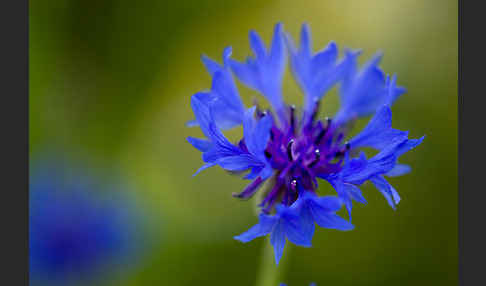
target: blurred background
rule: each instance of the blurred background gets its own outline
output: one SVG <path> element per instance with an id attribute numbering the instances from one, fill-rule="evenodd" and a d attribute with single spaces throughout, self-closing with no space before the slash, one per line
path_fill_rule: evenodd
<path id="1" fill-rule="evenodd" d="M 253 285 L 262 279 L 261 267 L 271 267 L 261 257 L 267 241 L 261 238 L 244 245 L 232 238 L 256 223 L 255 201 L 241 202 L 231 197 L 231 193 L 240 190 L 246 182 L 215 167 L 195 177 L 191 176 L 201 164 L 200 153 L 187 143 L 186 136 L 200 136 L 200 130 L 185 128 L 184 123 L 193 118 L 189 103 L 192 93 L 210 88 L 211 80 L 200 61 L 202 53 L 220 61 L 223 48 L 231 44 L 234 58 L 240 60 L 250 53 L 247 36 L 250 29 L 256 29 L 266 42 L 270 41 L 274 24 L 279 21 L 297 39 L 302 22 L 310 23 L 315 50 L 321 49 L 332 39 L 341 47 L 363 48 L 362 62 L 379 50 L 384 52 L 382 67 L 386 73 L 398 73 L 398 83 L 409 90 L 394 105 L 394 127 L 410 131 L 411 137 L 428 136 L 420 147 L 404 156 L 401 162 L 412 165 L 413 171 L 407 176 L 389 179 L 403 198 L 394 212 L 378 191 L 368 184 L 362 188 L 369 205 L 356 205 L 353 215 L 355 230 L 348 232 L 317 229 L 312 248 L 286 247 L 277 280 L 294 286 L 315 283 L 322 285 L 457 285 L 457 37 L 457 1 L 382 0 L 370 1 L 235 1 L 219 0 L 197 1 L 53 0 L 30 2 L 30 145 L 31 285 Z M 300 106 L 303 98 L 288 71 L 284 81 L 285 100 Z M 337 95 L 331 94 L 324 99 L 322 116 L 333 114 L 338 104 Z M 240 86 L 240 92 L 247 107 L 256 93 Z"/>

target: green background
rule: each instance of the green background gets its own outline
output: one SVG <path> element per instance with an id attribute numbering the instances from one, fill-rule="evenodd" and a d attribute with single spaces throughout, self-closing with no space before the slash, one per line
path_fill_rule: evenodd
<path id="1" fill-rule="evenodd" d="M 247 182 L 216 168 L 207 170 L 196 177 L 191 176 L 201 164 L 200 153 L 187 143 L 186 136 L 200 136 L 200 130 L 185 128 L 184 123 L 193 117 L 189 102 L 193 93 L 210 87 L 211 80 L 200 61 L 201 53 L 220 60 L 223 47 L 233 46 L 233 57 L 240 60 L 250 53 L 247 35 L 250 29 L 256 29 L 267 43 L 271 39 L 274 24 L 280 20 L 295 39 L 304 21 L 311 26 L 315 50 L 321 49 L 332 39 L 341 47 L 363 48 L 362 60 L 366 60 L 379 50 L 384 52 L 382 67 L 386 73 L 397 73 L 399 84 L 409 89 L 394 105 L 394 127 L 409 131 L 412 137 L 427 136 L 421 146 L 403 157 L 402 162 L 412 165 L 413 171 L 407 176 L 389 179 L 403 198 L 396 211 L 392 210 L 381 195 L 372 186 L 366 185 L 362 188 L 369 205 L 356 205 L 353 215 L 355 230 L 348 232 L 317 229 L 312 248 L 285 247 L 278 281 L 294 285 L 308 285 L 312 280 L 318 285 L 457 285 L 457 119 L 458 5 L 456 1 L 256 1 L 123 1 L 30 1 L 30 151 L 32 159 L 52 151 L 91 166 L 96 170 L 115 170 L 134 186 L 132 190 L 145 211 L 157 242 L 123 274 L 108 270 L 99 285 L 253 285 L 265 275 L 261 271 L 264 264 L 272 271 L 276 268 L 261 258 L 267 240 L 259 239 L 245 245 L 231 238 L 256 223 L 255 200 L 241 202 L 231 197 L 231 193 L 239 191 Z M 300 106 L 303 98 L 288 71 L 284 81 L 285 100 Z M 338 102 L 337 96 L 332 93 L 324 99 L 322 116 L 335 112 Z M 240 91 L 247 107 L 256 93 L 240 86 Z M 236 138 L 241 129 L 229 132 L 229 138 Z"/>

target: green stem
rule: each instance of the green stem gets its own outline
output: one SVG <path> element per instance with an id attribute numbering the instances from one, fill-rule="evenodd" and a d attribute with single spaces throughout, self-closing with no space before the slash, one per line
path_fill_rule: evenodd
<path id="1" fill-rule="evenodd" d="M 257 274 L 257 280 L 255 285 L 260 286 L 277 286 L 282 282 L 283 275 L 285 272 L 287 258 L 289 257 L 290 243 L 287 243 L 284 250 L 284 254 L 279 264 L 280 265 L 276 265 L 274 255 L 274 251 L 272 246 L 270 243 L 268 236 L 264 243 L 263 252 L 261 257 L 262 259 L 260 263 L 259 271 Z"/>

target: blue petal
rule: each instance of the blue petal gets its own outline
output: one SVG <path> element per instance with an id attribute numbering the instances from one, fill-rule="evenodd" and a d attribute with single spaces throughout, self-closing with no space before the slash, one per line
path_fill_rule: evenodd
<path id="1" fill-rule="evenodd" d="M 336 230 L 347 231 L 354 229 L 354 225 L 352 224 L 348 221 L 344 219 L 333 213 L 326 213 L 318 212 L 314 217 L 315 220 L 318 225 L 323 228 L 336 229 Z"/>
<path id="2" fill-rule="evenodd" d="M 232 47 L 230 46 L 228 46 L 224 48 L 223 53 L 223 62 L 225 67 L 227 67 L 227 62 L 230 57 L 232 53 Z"/>
<path id="3" fill-rule="evenodd" d="M 219 63 L 213 60 L 205 55 L 201 55 L 201 60 L 210 74 L 212 76 L 215 72 L 220 70 L 222 67 Z"/>
<path id="4" fill-rule="evenodd" d="M 263 178 L 261 179 L 266 179 L 270 177 L 274 172 L 273 168 L 269 164 L 265 166 L 265 167 L 260 174 L 260 176 Z"/>
<path id="5" fill-rule="evenodd" d="M 368 163 L 368 162 L 364 153 L 365 152 L 361 152 L 359 157 L 350 159 L 349 157 L 349 153 L 346 153 L 342 170 L 335 176 L 330 176 L 330 179 L 336 179 L 333 177 L 339 177 L 339 179 L 345 179 L 350 176 L 351 176 L 356 173 L 358 173 L 365 169 Z M 326 176 L 322 178 L 326 179 Z M 331 180 L 331 184 L 332 182 L 334 180 Z"/>
<path id="6" fill-rule="evenodd" d="M 288 48 L 290 55 L 290 59 L 291 69 L 294 77 L 306 96 L 306 105 L 310 105 L 312 103 L 313 95 L 313 78 L 310 72 L 310 53 L 302 53 L 303 48 L 301 43 L 300 51 L 296 49 L 293 43 L 292 39 L 290 35 L 286 34 L 286 44 Z M 306 107 L 306 111 L 310 111 L 311 107 Z"/>
<path id="7" fill-rule="evenodd" d="M 270 138 L 270 131 L 272 127 L 273 124 L 272 117 L 267 115 L 260 119 L 257 123 L 254 131 L 252 135 L 253 137 L 253 142 L 254 146 L 253 154 L 257 156 L 259 155 L 263 155 L 266 147 Z"/>
<path id="8" fill-rule="evenodd" d="M 408 137 L 408 131 L 406 131 L 404 136 L 399 136 L 391 139 L 388 145 L 383 148 L 378 154 L 373 157 L 376 158 L 382 158 L 390 155 L 391 154 L 395 155 L 395 156 L 398 160 L 398 151 L 403 150 L 403 148 L 409 140 Z"/>
<path id="9" fill-rule="evenodd" d="M 326 207 L 322 205 L 316 201 L 312 201 L 308 205 L 312 213 L 312 215 L 315 221 L 320 227 L 333 229 L 344 230 L 342 231 L 354 229 L 354 226 L 352 224 L 336 215 L 335 215 L 333 211 L 329 211 Z"/>
<path id="10" fill-rule="evenodd" d="M 312 238 L 314 234 L 315 228 L 314 219 L 310 210 L 308 207 L 305 206 L 301 208 L 299 215 L 299 223 L 301 227 L 301 231 L 303 235 L 304 239 L 302 240 L 306 242 L 307 246 L 311 245 Z"/>
<path id="11" fill-rule="evenodd" d="M 247 179 L 252 180 L 258 177 L 259 177 L 260 173 L 261 173 L 263 168 L 261 167 L 252 167 L 251 171 L 246 175 L 245 174 L 244 179 Z M 265 179 L 267 178 L 263 178 L 261 179 Z"/>
<path id="12" fill-rule="evenodd" d="M 247 174 L 244 178 L 245 179 L 254 179 L 258 177 L 261 177 L 261 179 L 265 180 L 269 178 L 274 172 L 273 168 L 271 166 L 268 162 L 266 162 L 259 165 L 252 166 L 252 168 L 251 172 Z"/>
<path id="13" fill-rule="evenodd" d="M 312 52 L 312 41 L 311 37 L 310 28 L 307 23 L 304 23 L 301 28 L 300 47 L 300 54 L 303 56 L 311 57 L 310 56 Z"/>
<path id="14" fill-rule="evenodd" d="M 285 57 L 286 57 L 284 44 L 283 39 L 282 24 L 278 22 L 275 26 L 271 49 L 270 56 L 269 55 L 270 64 L 275 73 L 276 74 L 280 74 L 284 72 L 285 66 Z"/>
<path id="15" fill-rule="evenodd" d="M 327 228 L 342 230 L 344 231 L 353 229 L 354 227 L 351 223 L 345 220 L 334 214 L 338 210 L 341 208 L 341 202 L 338 198 L 330 196 L 323 197 L 319 198 L 316 196 L 308 196 L 306 205 L 309 209 L 315 221 L 320 227 Z"/>
<path id="16" fill-rule="evenodd" d="M 254 138 L 253 133 L 255 128 L 256 122 L 255 123 L 254 113 L 256 109 L 256 106 L 252 106 L 245 111 L 243 122 L 243 134 L 245 142 L 245 144 L 250 153 L 258 152 L 257 149 L 256 145 L 254 142 Z"/>
<path id="17" fill-rule="evenodd" d="M 239 96 L 238 91 L 229 71 L 218 71 L 213 75 L 212 90 L 218 95 L 218 99 L 219 99 L 226 104 L 226 106 L 238 113 L 242 116 L 244 112 L 244 106 Z"/>
<path id="18" fill-rule="evenodd" d="M 204 92 L 199 92 L 195 94 L 191 97 L 191 102 L 193 98 L 195 98 L 201 102 L 201 104 L 209 110 L 211 105 L 212 104 L 217 100 L 216 95 L 209 91 L 202 91 Z M 199 123 L 196 118 L 197 125 Z"/>
<path id="19" fill-rule="evenodd" d="M 257 59 L 248 58 L 245 64 L 229 59 L 228 63 L 232 70 L 239 80 L 249 87 L 260 92 L 268 99 L 279 116 L 284 117 L 284 105 L 281 93 L 281 88 L 286 56 L 283 48 L 283 44 L 281 24 L 280 23 L 275 26 L 272 46 L 268 55 L 264 44 L 260 37 L 252 30 L 249 36 L 252 49 Z"/>
<path id="20" fill-rule="evenodd" d="M 206 101 L 207 95 L 206 93 L 195 93 L 191 98 L 191 106 L 197 121 L 202 131 L 206 137 L 215 143 L 222 145 L 230 145 L 232 144 L 228 141 L 217 127 L 215 122 L 211 114 L 208 101 Z"/>
<path id="21" fill-rule="evenodd" d="M 320 197 L 315 199 L 314 201 L 326 212 L 335 212 L 341 209 L 341 202 L 337 197 L 333 196 L 323 196 L 325 197 Z"/>
<path id="22" fill-rule="evenodd" d="M 232 48 L 233 47 L 229 46 L 223 50 L 223 60 L 224 66 L 222 66 L 217 62 L 213 60 L 205 55 L 201 55 L 201 60 L 210 74 L 212 76 L 213 76 L 215 72 L 222 70 L 228 64 L 226 64 L 229 57 L 231 56 L 232 52 Z"/>
<path id="23" fill-rule="evenodd" d="M 338 53 L 337 46 L 333 41 L 323 50 L 312 56 L 312 51 L 310 33 L 309 27 L 303 23 L 301 33 L 301 41 L 299 51 L 295 48 L 291 36 L 287 34 L 285 38 L 290 55 L 291 68 L 294 76 L 306 96 L 304 109 L 306 117 L 312 113 L 316 102 L 343 76 L 344 66 L 336 64 Z"/>
<path id="24" fill-rule="evenodd" d="M 410 172 L 411 171 L 411 167 L 409 165 L 401 164 L 396 164 L 390 171 L 385 174 L 386 176 L 393 177 L 401 176 L 406 174 Z"/>
<path id="25" fill-rule="evenodd" d="M 215 165 L 217 164 L 213 163 L 206 163 L 206 164 L 199 168 L 196 172 L 196 173 L 193 174 L 193 176 L 195 176 L 201 172 L 202 171 L 206 169 Z"/>
<path id="26" fill-rule="evenodd" d="M 304 229 L 302 223 L 308 223 L 308 218 L 303 218 L 298 215 L 297 214 L 294 209 L 279 206 L 277 209 L 277 212 L 280 217 L 280 221 L 286 235 L 289 240 L 294 244 L 306 247 L 310 247 L 313 233 L 313 228 L 311 233 L 307 232 L 311 229 Z M 305 227 L 309 227 L 307 224 Z"/>
<path id="27" fill-rule="evenodd" d="M 402 131 L 392 128 L 392 113 L 390 108 L 386 105 L 381 107 L 378 111 L 373 117 L 365 128 L 357 135 L 349 141 L 352 148 L 367 147 L 372 147 L 376 149 L 382 149 L 389 144 L 399 138 L 405 139 L 407 135 L 407 132 Z"/>
<path id="28" fill-rule="evenodd" d="M 387 104 L 391 106 L 396 100 L 399 97 L 407 91 L 404 87 L 398 86 L 397 88 L 396 83 L 396 75 L 393 75 L 391 81 L 388 80 L 388 78 L 387 78 L 388 96 L 388 100 Z"/>
<path id="29" fill-rule="evenodd" d="M 245 108 L 240 98 L 235 84 L 231 74 L 229 68 L 226 68 L 228 59 L 231 54 L 231 47 L 226 47 L 223 53 L 223 61 L 226 64 L 223 66 L 203 55 L 202 60 L 213 77 L 212 82 L 212 88 L 210 92 L 201 92 L 194 96 L 196 97 L 207 105 L 210 106 L 213 119 L 219 128 L 224 130 L 229 129 L 241 124 Z M 185 124 L 189 127 L 198 125 L 198 121 L 190 121 Z"/>
<path id="30" fill-rule="evenodd" d="M 340 63 L 336 63 L 337 55 L 337 46 L 334 42 L 330 42 L 326 50 L 322 51 L 315 55 L 312 61 L 311 72 L 313 75 L 314 87 L 313 87 L 315 99 L 321 99 L 327 91 L 331 89 L 337 82 L 343 78 L 344 74 L 349 63 L 345 61 L 341 61 Z"/>
<path id="31" fill-rule="evenodd" d="M 349 195 L 347 198 L 343 198 L 343 202 L 348 213 L 350 223 L 352 220 L 352 201 L 350 197 L 349 199 Z"/>
<path id="32" fill-rule="evenodd" d="M 265 116 L 257 122 L 254 117 L 254 114 L 256 107 L 250 107 L 245 113 L 243 123 L 243 128 L 245 143 L 250 153 L 259 158 L 262 162 L 266 161 L 264 153 L 266 147 L 270 138 L 270 130 L 273 124 L 272 117 L 270 116 Z"/>
<path id="33" fill-rule="evenodd" d="M 319 75 L 325 73 L 326 68 L 332 67 L 335 63 L 337 59 L 338 54 L 338 50 L 337 46 L 335 42 L 331 41 L 326 48 L 319 52 L 315 54 L 312 60 L 311 67 L 311 73 L 319 77 Z"/>
<path id="34" fill-rule="evenodd" d="M 185 125 L 187 127 L 194 127 L 199 126 L 198 122 L 195 120 L 190 120 L 186 122 Z"/>
<path id="35" fill-rule="evenodd" d="M 351 197 L 354 200 L 358 202 L 363 204 L 367 204 L 367 202 L 365 198 L 363 196 L 360 189 L 356 186 L 351 184 L 346 184 L 346 183 L 344 184 L 347 192 Z"/>
<path id="36" fill-rule="evenodd" d="M 393 187 L 393 186 L 390 185 L 390 190 L 392 194 L 392 196 L 395 202 L 395 204 L 398 204 L 399 203 L 401 199 L 398 193 Z"/>
<path id="37" fill-rule="evenodd" d="M 264 59 L 266 56 L 266 50 L 264 42 L 262 40 L 258 34 L 253 30 L 252 29 L 249 33 L 249 37 L 250 45 L 252 49 L 255 54 L 257 59 Z"/>
<path id="38" fill-rule="evenodd" d="M 204 162 L 215 162 L 219 159 L 225 157 L 237 156 L 244 153 L 243 152 L 243 151 L 234 146 L 221 146 L 215 145 L 215 147 L 203 153 L 202 158 Z"/>
<path id="39" fill-rule="evenodd" d="M 370 179 L 370 180 L 375 186 L 383 195 L 387 201 L 390 206 L 394 209 L 395 209 L 396 204 L 398 204 L 400 200 L 400 197 L 394 188 L 381 176 L 375 176 Z"/>
<path id="40" fill-rule="evenodd" d="M 224 129 L 228 129 L 241 124 L 243 119 L 245 108 L 240 98 L 236 87 L 231 75 L 228 71 L 222 70 L 215 73 L 213 77 L 212 92 L 214 98 L 211 103 L 211 110 L 214 118 L 219 128 Z"/>
<path id="41" fill-rule="evenodd" d="M 351 221 L 352 203 L 352 198 L 346 185 L 351 185 L 349 184 L 345 184 L 342 180 L 342 179 L 337 176 L 332 176 L 327 178 L 328 182 L 329 181 L 336 191 L 339 197 L 344 204 L 349 216 L 349 217 Z M 340 204 L 339 207 L 340 209 Z"/>
<path id="42" fill-rule="evenodd" d="M 425 138 L 425 136 L 420 137 L 422 138 L 417 139 L 413 139 L 407 140 L 398 146 L 395 151 L 397 158 L 416 147 L 416 146 L 420 145 Z"/>
<path id="43" fill-rule="evenodd" d="M 341 178 L 331 180 L 331 183 L 336 190 L 339 196 L 343 201 L 348 212 L 349 216 L 351 220 L 352 200 L 356 201 L 363 204 L 367 204 L 366 200 L 363 196 L 359 188 L 352 184 L 343 182 Z"/>
<path id="44" fill-rule="evenodd" d="M 370 159 L 366 160 L 363 153 L 360 158 L 353 159 L 346 163 L 346 161 L 340 175 L 343 181 L 349 183 L 360 185 L 373 176 L 379 174 L 383 174 L 391 170 L 394 166 L 397 158 L 393 152 L 388 152 L 388 150 L 384 150 L 379 153 Z"/>
<path id="45" fill-rule="evenodd" d="M 275 226 L 271 234 L 270 238 L 270 242 L 274 248 L 274 252 L 277 266 L 282 256 L 284 248 L 286 242 L 285 233 L 285 229 L 282 221 L 280 219 Z"/>
<path id="46" fill-rule="evenodd" d="M 213 162 L 223 157 L 240 155 L 242 152 L 239 148 L 230 143 L 224 136 L 216 125 L 215 121 L 213 119 L 209 105 L 209 103 L 200 99 L 206 95 L 202 93 L 197 93 L 191 97 L 191 106 L 201 129 L 205 136 L 213 143 L 213 147 L 207 150 L 203 154 L 203 160 L 206 162 Z"/>
<path id="47" fill-rule="evenodd" d="M 362 68 L 361 72 L 357 73 L 352 68 L 341 86 L 340 92 L 341 104 L 342 106 L 340 110 L 337 114 L 335 120 L 341 124 L 354 117 L 360 117 L 369 115 L 375 112 L 380 107 L 385 104 L 390 103 L 388 96 L 389 93 L 387 88 L 384 74 L 381 69 L 377 66 L 383 54 L 378 53 Z"/>
<path id="48" fill-rule="evenodd" d="M 217 164 L 221 166 L 224 169 L 232 171 L 241 171 L 246 170 L 251 167 L 254 166 L 263 166 L 263 164 L 257 159 L 253 156 L 248 154 L 240 154 L 242 155 L 224 157 L 217 160 Z"/>
<path id="49" fill-rule="evenodd" d="M 392 169 L 387 170 L 385 173 L 387 173 L 393 169 L 396 165 L 396 161 L 400 156 L 414 148 L 420 144 L 424 140 L 425 136 L 418 139 L 406 139 L 398 138 L 395 140 L 374 157 L 377 160 L 384 160 L 388 157 L 392 156 L 396 158 L 395 159 Z M 406 169 L 403 171 L 407 171 Z"/>
<path id="50" fill-rule="evenodd" d="M 260 86 L 258 85 L 257 78 L 255 74 L 254 66 L 250 66 L 250 64 L 247 64 L 241 63 L 232 59 L 228 60 L 231 69 L 238 79 L 246 85 L 251 88 L 255 90 L 259 91 Z"/>
<path id="51" fill-rule="evenodd" d="M 190 144 L 197 149 L 202 152 L 206 152 L 207 151 L 214 146 L 213 145 L 209 140 L 195 138 L 193 137 L 188 137 L 187 139 Z"/>
<path id="52" fill-rule="evenodd" d="M 342 104 L 348 101 L 350 96 L 352 95 L 351 91 L 352 91 L 355 75 L 357 71 L 358 59 L 357 59 L 361 52 L 360 50 L 354 51 L 347 49 L 345 52 L 344 58 L 340 64 L 343 70 L 343 79 L 340 85 L 339 90 L 339 96 Z"/>
<path id="53" fill-rule="evenodd" d="M 311 247 L 311 242 L 310 238 L 313 236 L 308 234 L 310 233 L 305 233 L 302 228 L 301 229 L 300 223 L 292 221 L 293 222 L 286 222 L 285 227 L 286 234 L 288 239 L 293 243 L 300 246 L 307 247 Z"/>
<path id="54" fill-rule="evenodd" d="M 265 214 L 260 214 L 259 219 L 259 223 L 252 227 L 247 231 L 242 234 L 239 235 L 234 237 L 234 239 L 238 240 L 244 243 L 248 242 L 258 237 L 264 236 L 270 233 L 274 227 L 277 222 L 278 218 L 274 216 L 270 216 Z"/>

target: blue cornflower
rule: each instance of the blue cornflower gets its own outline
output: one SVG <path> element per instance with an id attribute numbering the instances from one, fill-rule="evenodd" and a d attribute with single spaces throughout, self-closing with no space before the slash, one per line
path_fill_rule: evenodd
<path id="1" fill-rule="evenodd" d="M 287 284 L 283 283 L 282 283 L 278 286 L 287 286 Z M 316 283 L 312 283 L 310 284 L 308 285 L 310 286 L 316 286 Z"/>
<path id="2" fill-rule="evenodd" d="M 91 284 L 99 277 L 105 277 L 110 265 L 130 265 L 138 250 L 140 230 L 135 229 L 137 215 L 131 203 L 118 195 L 104 199 L 95 193 L 102 191 L 99 182 L 84 172 L 77 170 L 71 173 L 64 171 L 71 166 L 50 162 L 43 161 L 35 165 L 30 175 L 29 200 L 29 244 L 30 280 L 51 285 L 68 285 L 72 283 Z"/>
<path id="3" fill-rule="evenodd" d="M 189 123 L 193 126 L 198 124 L 206 138 L 202 139 L 189 137 L 188 141 L 203 153 L 202 158 L 205 163 L 196 173 L 215 165 L 232 172 L 250 171 L 244 178 L 252 180 L 242 192 L 232 194 L 240 199 L 250 199 L 268 180 L 260 205 L 259 223 L 234 239 L 247 242 L 257 237 L 270 235 L 270 241 L 274 248 L 276 263 L 281 259 L 286 239 L 299 246 L 309 247 L 314 233 L 315 223 L 321 227 L 346 231 L 354 228 L 350 222 L 353 201 L 366 205 L 366 200 L 358 187 L 368 180 L 381 192 L 391 207 L 395 209 L 401 198 L 397 192 L 384 178 L 407 174 L 411 168 L 398 162 L 399 157 L 421 143 L 423 139 L 408 139 L 408 132 L 392 128 L 391 106 L 406 90 L 396 84 L 396 76 L 386 76 L 378 65 L 382 54 L 375 56 L 362 67 L 358 68 L 357 59 L 361 51 L 345 50 L 343 57 L 339 59 L 337 45 L 333 41 L 321 51 L 313 54 L 309 28 L 305 23 L 302 27 L 300 45 L 296 47 L 290 35 L 285 34 L 280 23 L 275 26 L 271 47 L 267 48 L 256 32 L 251 31 L 249 37 L 255 57 L 249 57 L 244 63 L 231 59 L 231 47 L 224 49 L 222 65 L 204 56 L 202 60 L 213 79 L 211 91 L 195 93 L 191 99 L 191 106 L 196 119 Z M 293 75 L 305 96 L 303 108 L 299 110 L 283 101 L 281 84 L 288 56 Z M 248 87 L 261 93 L 271 104 L 271 110 L 261 110 L 256 106 L 245 109 L 238 94 L 233 75 Z M 341 106 L 334 117 L 321 120 L 317 117 L 321 100 L 326 93 L 337 84 Z M 366 127 L 355 136 L 347 140 L 352 122 L 359 118 L 373 115 Z M 243 138 L 234 145 L 223 135 L 222 131 L 243 124 Z M 336 190 L 337 196 L 320 197 L 317 193 L 319 178 L 327 181 Z M 349 215 L 349 222 L 335 214 L 344 205 Z M 378 152 L 369 159 L 362 150 L 365 146 Z"/>

